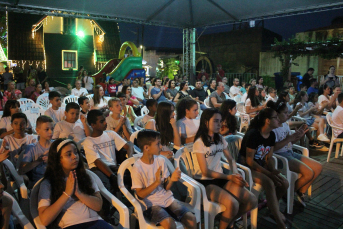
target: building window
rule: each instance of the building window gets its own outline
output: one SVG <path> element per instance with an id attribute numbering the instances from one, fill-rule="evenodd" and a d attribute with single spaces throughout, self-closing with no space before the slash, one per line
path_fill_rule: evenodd
<path id="1" fill-rule="evenodd" d="M 74 70 L 78 70 L 77 51 L 71 50 L 62 50 L 62 70 L 70 70 L 70 69 Z"/>
<path id="2" fill-rule="evenodd" d="M 72 35 L 70 34 L 75 34 L 75 28 L 76 30 L 75 22 L 75 18 L 63 18 L 63 28 L 64 34 L 67 34 Z"/>

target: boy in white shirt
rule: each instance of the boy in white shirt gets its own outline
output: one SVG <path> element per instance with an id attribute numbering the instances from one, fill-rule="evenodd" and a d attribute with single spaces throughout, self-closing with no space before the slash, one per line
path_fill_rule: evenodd
<path id="1" fill-rule="evenodd" d="M 35 135 L 28 135 L 25 131 L 27 123 L 27 118 L 25 114 L 23 113 L 16 113 L 12 115 L 11 124 L 13 128 L 14 133 L 9 135 L 5 136 L 3 141 L 4 141 L 0 151 L 1 152 L 6 148 L 10 150 L 9 159 L 13 164 L 16 168 L 17 166 L 17 161 L 21 153 L 25 151 L 26 146 L 37 141 L 37 136 Z"/>
<path id="2" fill-rule="evenodd" d="M 181 178 L 181 171 L 177 167 L 171 176 L 164 158 L 160 154 L 162 147 L 159 132 L 151 130 L 143 130 L 138 133 L 137 140 L 139 147 L 143 153 L 142 157 L 134 163 L 131 174 L 132 184 L 132 190 L 134 190 L 138 200 L 142 206 L 144 216 L 155 225 L 159 225 L 165 228 L 176 228 L 175 220 L 179 221 L 183 224 L 185 228 L 196 228 L 197 225 L 195 217 L 185 206 L 181 205 L 178 200 L 174 199 L 173 194 L 170 190 L 173 184 Z"/>
<path id="3" fill-rule="evenodd" d="M 52 136 L 53 139 L 62 138 L 68 138 L 73 140 L 77 143 L 78 142 L 87 136 L 90 136 L 90 129 L 89 129 L 87 124 L 86 123 L 86 118 L 83 116 L 81 116 L 81 120 L 79 119 L 80 115 L 80 107 L 77 103 L 71 102 L 66 105 L 65 115 L 66 119 L 56 123 L 54 130 L 53 137 Z"/>
<path id="4" fill-rule="evenodd" d="M 61 104 L 62 104 L 61 100 L 61 96 L 59 92 L 55 91 L 51 91 L 53 92 L 49 92 L 49 100 L 52 105 L 49 109 L 45 111 L 44 115 L 46 115 L 52 118 L 55 124 L 58 122 L 63 120 L 65 115 L 65 112 L 63 108 L 61 108 Z"/>
<path id="5" fill-rule="evenodd" d="M 339 104 L 334 111 L 332 115 L 332 117 L 333 125 L 334 125 L 340 128 L 343 128 L 343 93 L 340 93 L 338 96 L 338 102 Z M 338 138 L 343 138 L 343 131 L 338 129 L 333 129 L 334 133 L 334 135 Z"/>
<path id="6" fill-rule="evenodd" d="M 90 102 L 88 98 L 84 96 L 78 98 L 78 103 L 81 108 L 80 115 L 82 115 L 86 117 L 87 119 L 87 115 L 90 110 L 91 107 Z"/>
<path id="7" fill-rule="evenodd" d="M 266 102 L 270 101 L 271 99 L 273 102 L 277 102 L 277 98 L 276 91 L 274 88 L 270 87 L 268 89 L 268 96 Z"/>
<path id="8" fill-rule="evenodd" d="M 88 93 L 88 91 L 84 88 L 81 87 L 81 80 L 76 80 L 75 83 L 75 89 L 74 87 L 71 91 L 71 95 L 78 96 L 76 97 L 86 96 Z"/>
<path id="9" fill-rule="evenodd" d="M 143 119 L 141 121 L 141 127 L 144 128 L 146 124 L 149 120 L 154 119 L 155 115 L 157 111 L 157 104 L 158 104 L 156 100 L 152 99 L 148 99 L 146 103 L 146 107 L 148 108 L 149 112 L 148 114 L 144 115 Z"/>
<path id="10" fill-rule="evenodd" d="M 53 130 L 53 120 L 47 116 L 43 115 L 38 117 L 36 123 L 36 131 L 39 137 L 39 141 L 35 143 L 31 144 L 27 146 L 24 153 L 23 158 L 20 164 L 18 174 L 22 175 L 26 174 L 29 178 L 31 182 L 32 187 L 37 181 L 43 177 L 46 169 L 48 157 L 48 153 L 50 146 L 52 142 Z"/>
<path id="11" fill-rule="evenodd" d="M 124 140 L 129 141 L 132 133 L 132 129 L 130 123 L 130 122 L 127 117 L 123 116 L 121 116 L 122 109 L 121 100 L 118 98 L 113 98 L 109 100 L 108 104 L 109 108 L 112 113 L 112 114 L 107 117 L 106 120 L 107 126 L 106 130 L 112 130 L 114 131 L 124 139 Z"/>
<path id="12" fill-rule="evenodd" d="M 132 156 L 133 152 L 133 144 L 124 140 L 115 132 L 110 130 L 106 130 L 107 124 L 103 113 L 99 110 L 90 110 L 87 119 L 87 120 L 93 131 L 91 135 L 87 137 L 81 145 L 83 146 L 89 169 L 98 175 L 105 187 L 113 193 L 117 193 L 118 189 L 117 178 L 116 173 L 120 163 L 126 159 L 126 155 L 127 153 L 128 158 Z M 110 204 L 106 199 L 103 199 L 103 208 L 106 216 L 109 214 Z M 122 149 L 126 149 L 125 153 Z"/>

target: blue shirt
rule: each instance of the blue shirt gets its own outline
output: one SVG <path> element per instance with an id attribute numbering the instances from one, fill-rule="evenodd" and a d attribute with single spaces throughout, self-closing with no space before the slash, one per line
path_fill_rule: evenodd
<path id="1" fill-rule="evenodd" d="M 308 95 L 313 92 L 318 94 L 318 89 L 317 88 L 309 87 L 307 91 L 307 93 Z"/>
<path id="2" fill-rule="evenodd" d="M 152 98 L 153 96 L 154 95 L 160 93 L 161 89 L 159 88 L 153 87 L 155 88 L 152 88 L 151 93 Z M 156 99 L 158 103 L 163 101 L 167 101 L 166 96 L 165 98 L 164 93 L 163 91 L 158 99 Z"/>

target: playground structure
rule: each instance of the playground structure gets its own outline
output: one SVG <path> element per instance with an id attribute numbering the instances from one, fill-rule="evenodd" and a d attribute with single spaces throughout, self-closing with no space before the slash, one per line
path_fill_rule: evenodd
<path id="1" fill-rule="evenodd" d="M 118 59 L 115 58 L 108 61 L 103 67 L 100 71 L 91 76 L 95 78 L 96 83 L 100 82 L 100 78 L 103 77 L 103 73 L 110 75 L 113 79 L 117 81 L 121 81 L 126 78 L 131 80 L 138 77 L 145 77 L 145 71 L 142 66 L 142 59 L 141 55 L 138 51 L 134 43 L 129 41 L 125 41 L 122 45 L 120 49 Z M 128 47 L 132 50 L 132 55 L 125 56 L 125 52 Z"/>

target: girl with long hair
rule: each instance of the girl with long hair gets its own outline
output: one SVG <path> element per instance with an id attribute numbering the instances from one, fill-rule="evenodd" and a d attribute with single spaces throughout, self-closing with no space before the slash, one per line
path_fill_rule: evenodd
<path id="1" fill-rule="evenodd" d="M 266 89 L 262 88 L 258 88 L 258 100 L 261 106 L 265 107 L 266 101 L 266 97 L 267 97 L 266 93 Z"/>
<path id="2" fill-rule="evenodd" d="M 91 109 L 99 109 L 104 110 L 108 109 L 108 103 L 106 99 L 104 97 L 104 90 L 102 86 L 98 85 L 97 84 L 94 88 L 94 93 L 93 97 L 90 101 Z"/>
<path id="3" fill-rule="evenodd" d="M 319 106 L 318 109 L 320 109 L 323 107 L 324 107 L 324 111 L 330 111 L 334 106 L 336 102 L 336 98 L 337 99 L 340 92 L 336 91 L 335 95 L 334 93 L 330 98 L 330 95 L 332 90 L 327 84 L 323 84 L 325 85 L 320 86 L 318 93 L 319 97 L 318 98 L 318 102 Z"/>
<path id="4" fill-rule="evenodd" d="M 79 151 L 75 142 L 69 139 L 58 139 L 51 144 L 48 156 L 48 162 L 45 174 L 41 183 L 38 198 L 38 209 L 40 220 L 44 226 L 58 227 L 71 229 L 78 228 L 104 228 L 108 229 L 113 228 L 108 224 L 96 213 L 102 209 L 102 199 L 98 187 L 96 183 L 87 172 L 84 167 Z"/>
<path id="5" fill-rule="evenodd" d="M 178 92 L 172 101 L 177 102 L 181 99 L 186 98 L 192 98 L 192 96 L 188 94 L 188 91 L 189 87 L 187 82 L 185 81 L 184 81 L 180 84 L 180 88 Z"/>
<path id="6" fill-rule="evenodd" d="M 195 179 L 200 183 L 205 186 L 207 196 L 211 201 L 219 203 L 225 206 L 226 210 L 221 215 L 219 227 L 220 229 L 229 228 L 227 227 L 234 228 L 234 221 L 246 212 L 256 207 L 257 203 L 257 199 L 254 194 L 245 189 L 248 185 L 237 171 L 237 166 L 228 149 L 228 144 L 224 138 L 219 133 L 221 126 L 222 118 L 220 112 L 214 108 L 210 108 L 203 111 L 200 122 L 200 126 L 196 135 L 192 153 L 195 173 Z M 223 155 L 223 153 L 229 162 L 232 171 L 232 175 L 223 174 L 220 161 Z"/>
<path id="7" fill-rule="evenodd" d="M 161 135 L 161 143 L 163 147 L 161 154 L 168 157 L 169 159 L 173 157 L 172 146 L 173 145 L 180 147 L 181 145 L 181 140 L 176 123 L 175 116 L 174 108 L 175 109 L 174 105 L 170 102 L 160 102 L 157 107 L 157 111 L 154 119 L 149 120 L 146 125 L 144 129 L 149 129 L 159 131 Z"/>
<path id="8" fill-rule="evenodd" d="M 177 116 L 176 121 L 177 119 L 177 128 L 178 128 L 181 139 L 182 144 L 194 143 L 194 138 L 196 134 L 200 124 L 200 120 L 197 118 L 199 113 L 199 109 L 198 104 L 195 100 L 189 98 L 185 98 L 180 100 L 179 100 L 177 104 L 176 103 Z"/>
<path id="9" fill-rule="evenodd" d="M 132 106 L 137 105 L 141 104 L 140 103 L 136 97 L 132 95 L 132 88 L 129 86 L 124 85 L 122 89 L 122 93 L 123 93 L 126 95 L 127 99 L 127 105 Z"/>
<path id="10" fill-rule="evenodd" d="M 49 82 L 47 81 L 45 81 L 43 86 L 44 86 L 43 90 L 41 91 L 44 93 L 48 93 L 54 89 L 54 87 L 49 87 Z"/>
<path id="11" fill-rule="evenodd" d="M 329 143 L 330 141 L 326 135 L 325 134 L 324 130 L 325 122 L 324 118 L 320 117 L 314 117 L 310 115 L 315 114 L 316 114 L 318 109 L 316 108 L 318 107 L 309 107 L 308 103 L 308 96 L 306 92 L 304 91 L 300 91 L 296 97 L 295 100 L 293 107 L 294 106 L 301 104 L 302 106 L 303 107 L 298 110 L 298 115 L 301 117 L 306 119 L 306 123 L 309 127 L 312 126 L 316 128 L 317 130 L 317 140 Z"/>
<path id="12" fill-rule="evenodd" d="M 274 166 L 272 162 L 272 159 L 275 142 L 275 134 L 272 130 L 280 126 L 280 122 L 277 114 L 272 108 L 266 108 L 261 110 L 255 118 L 251 120 L 250 125 L 247 132 L 243 138 L 239 155 L 239 163 L 248 166 L 251 170 L 254 183 L 260 184 L 266 192 L 267 205 L 274 217 L 277 224 L 277 228 L 286 228 L 284 220 L 286 220 L 284 216 L 279 209 L 279 200 L 287 191 L 288 185 L 289 185 L 287 181 Z"/>
<path id="13" fill-rule="evenodd" d="M 292 151 L 292 142 L 296 142 L 301 139 L 308 130 L 307 124 L 297 129 L 293 135 L 287 122 L 288 118 L 288 110 L 287 105 L 283 102 L 279 102 L 275 103 L 271 101 L 266 105 L 276 111 L 280 122 L 280 126 L 272 131 L 275 133 L 276 138 L 276 142 L 274 148 L 274 153 L 284 157 L 288 160 L 289 169 L 294 172 L 301 174 L 300 178 L 296 180 L 295 187 L 295 193 L 298 200 L 303 206 L 306 206 L 304 199 L 305 193 L 313 182 L 320 174 L 322 170 L 322 165 L 318 162 L 310 158 L 297 153 Z"/>
<path id="14" fill-rule="evenodd" d="M 220 108 L 220 112 L 222 116 L 222 126 L 220 132 L 221 135 L 224 136 L 231 135 L 235 135 L 237 131 L 237 125 L 238 127 L 236 116 L 235 116 L 237 112 L 236 103 L 234 100 L 228 99 L 223 102 Z"/>
<path id="15" fill-rule="evenodd" d="M 35 89 L 32 93 L 31 97 L 30 97 L 35 103 L 37 99 L 42 93 L 42 85 L 40 84 L 36 84 Z"/>
<path id="16" fill-rule="evenodd" d="M 16 100 L 8 100 L 5 105 L 3 115 L 0 121 L 0 139 L 2 139 L 6 136 L 14 133 L 13 128 L 11 124 L 11 117 L 13 114 L 21 112 L 20 107 L 20 103 Z M 29 134 L 32 134 L 32 128 L 31 124 L 29 120 L 27 120 L 26 132 Z"/>
<path id="17" fill-rule="evenodd" d="M 246 99 L 245 105 L 246 113 L 250 115 L 250 116 L 254 116 L 258 113 L 257 112 L 263 109 L 263 106 L 261 106 L 259 101 L 258 98 L 259 93 L 257 88 L 252 86 L 252 87 L 249 88 L 247 100 Z"/>
<path id="18" fill-rule="evenodd" d="M 5 104 L 7 100 L 16 100 L 22 98 L 22 92 L 20 90 L 16 89 L 15 88 L 15 82 L 13 81 L 11 81 L 8 83 L 7 90 L 4 91 L 5 102 Z"/>
<path id="19" fill-rule="evenodd" d="M 263 82 L 263 78 L 261 77 L 259 77 L 257 81 L 256 87 L 259 88 L 264 88 Z"/>
<path id="20" fill-rule="evenodd" d="M 166 91 L 167 96 L 169 100 L 171 100 L 177 95 L 178 91 L 175 87 L 176 87 L 176 84 L 174 80 L 170 80 L 168 84 L 168 89 Z"/>

